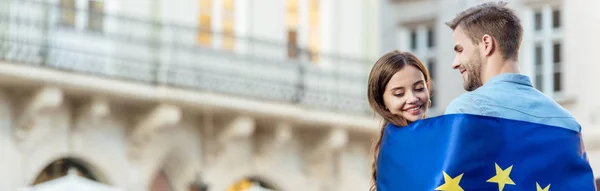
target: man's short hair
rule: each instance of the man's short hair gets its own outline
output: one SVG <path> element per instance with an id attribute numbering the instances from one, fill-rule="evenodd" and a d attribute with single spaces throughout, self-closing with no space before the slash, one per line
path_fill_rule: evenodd
<path id="1" fill-rule="evenodd" d="M 460 26 L 465 32 L 468 37 L 476 44 L 480 43 L 483 35 L 487 34 L 495 38 L 502 53 L 504 59 L 518 59 L 518 53 L 522 39 L 523 33 L 523 29 L 520 20 L 512 10 L 506 7 L 507 3 L 502 1 L 497 2 L 491 2 L 483 3 L 460 12 L 452 21 L 445 23 L 453 30 Z"/>

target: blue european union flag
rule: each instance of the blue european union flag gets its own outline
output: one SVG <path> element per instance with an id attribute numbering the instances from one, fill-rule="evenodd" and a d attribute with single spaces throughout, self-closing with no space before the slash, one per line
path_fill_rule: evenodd
<path id="1" fill-rule="evenodd" d="M 479 191 L 595 191 L 594 175 L 586 157 L 580 133 L 563 128 L 521 121 L 490 117 L 461 114 L 453 114 L 420 120 L 408 126 L 400 128 L 390 124 L 385 129 L 378 160 L 377 187 L 378 191 L 431 191 L 435 190 L 450 191 L 474 190 Z"/>

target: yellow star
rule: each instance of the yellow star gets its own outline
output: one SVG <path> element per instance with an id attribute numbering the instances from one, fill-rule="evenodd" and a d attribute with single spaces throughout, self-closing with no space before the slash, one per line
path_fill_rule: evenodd
<path id="1" fill-rule="evenodd" d="M 497 163 L 495 164 L 496 174 L 496 175 L 488 180 L 487 181 L 487 182 L 498 183 L 499 191 L 503 191 L 505 184 L 515 185 L 515 184 L 510 178 L 510 173 L 512 169 L 512 165 L 506 169 L 504 170 L 499 167 Z"/>
<path id="2" fill-rule="evenodd" d="M 460 186 L 459 184 L 464 173 L 459 175 L 454 178 L 452 178 L 445 172 L 443 172 L 444 180 L 445 183 L 442 185 L 436 188 L 435 190 L 444 191 L 464 191 Z"/>
<path id="3" fill-rule="evenodd" d="M 537 189 L 535 190 L 540 191 L 549 191 L 550 187 L 550 184 L 546 186 L 546 187 L 542 189 L 538 183 L 536 181 L 536 187 Z"/>

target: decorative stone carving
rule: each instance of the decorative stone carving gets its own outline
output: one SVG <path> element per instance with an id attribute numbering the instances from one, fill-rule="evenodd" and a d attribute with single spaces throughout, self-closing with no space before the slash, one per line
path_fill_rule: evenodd
<path id="1" fill-rule="evenodd" d="M 76 113 L 78 114 L 78 127 L 81 128 L 88 126 L 96 126 L 104 118 L 110 114 L 110 105 L 108 100 L 104 98 L 100 97 L 94 97 L 86 103 L 79 108 Z"/>
<path id="2" fill-rule="evenodd" d="M 316 136 L 308 139 L 305 143 L 306 147 L 304 151 L 305 167 L 305 173 L 307 173 L 307 177 L 311 177 L 311 182 L 317 185 L 324 190 L 331 190 L 331 179 L 335 177 L 336 163 L 335 158 L 336 154 L 347 145 L 348 139 L 348 133 L 346 129 L 336 127 L 327 131 L 321 136 Z"/>
<path id="3" fill-rule="evenodd" d="M 219 144 L 225 144 L 230 141 L 232 140 L 248 138 L 253 135 L 256 126 L 255 121 L 253 118 L 245 116 L 239 116 L 235 118 L 230 122 L 230 123 L 226 125 L 225 129 L 219 134 L 218 138 Z"/>
<path id="4" fill-rule="evenodd" d="M 222 154 L 227 153 L 227 150 L 232 147 L 239 146 L 240 143 L 251 139 L 255 131 L 256 127 L 255 119 L 247 116 L 237 116 L 229 122 L 225 124 L 223 129 L 215 135 L 214 144 L 207 145 L 208 149 L 207 149 L 205 165 L 211 165 L 218 161 Z"/>
<path id="5" fill-rule="evenodd" d="M 163 104 L 157 106 L 153 109 L 146 115 L 138 121 L 133 130 L 129 138 L 133 142 L 135 146 L 140 146 L 147 142 L 151 140 L 154 135 L 156 131 L 163 128 L 172 127 L 176 125 L 180 122 L 182 114 L 180 108 L 176 106 Z"/>
<path id="6" fill-rule="evenodd" d="M 59 89 L 55 87 L 44 87 L 38 91 L 26 102 L 20 115 L 18 115 L 14 131 L 14 135 L 16 140 L 24 140 L 32 129 L 39 125 L 40 118 L 52 113 L 54 111 L 60 107 L 63 102 L 64 97 L 63 92 Z"/>
<path id="7" fill-rule="evenodd" d="M 335 151 L 339 150 L 345 147 L 348 141 L 348 134 L 346 130 L 341 128 L 333 128 L 327 132 L 321 139 L 317 141 L 309 155 L 315 155 L 315 157 L 319 157 L 321 155 L 325 153 L 331 153 Z"/>
<path id="8" fill-rule="evenodd" d="M 273 127 L 272 131 L 268 131 L 259 135 L 257 135 L 256 140 L 256 147 L 257 145 L 256 155 L 259 157 L 263 157 L 279 151 L 283 148 L 285 148 L 292 138 L 292 125 L 288 122 L 279 122 Z"/>

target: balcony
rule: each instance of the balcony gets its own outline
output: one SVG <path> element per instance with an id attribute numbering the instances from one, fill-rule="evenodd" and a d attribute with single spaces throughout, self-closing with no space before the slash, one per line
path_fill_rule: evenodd
<path id="1" fill-rule="evenodd" d="M 291 59 L 287 57 L 288 44 L 247 37 L 235 37 L 236 47 L 235 51 L 199 45 L 196 40 L 199 33 L 205 33 L 216 38 L 222 38 L 225 34 L 212 31 L 203 31 L 198 27 L 172 23 L 162 23 L 115 14 L 91 13 L 87 10 L 70 9 L 56 4 L 28 0 L 22 1 L 13 0 L 2 3 L 9 8 L 0 10 L 0 61 L 16 65 L 23 65 L 114 79 L 156 86 L 165 86 L 271 102 L 290 104 L 301 107 L 363 116 L 372 115 L 366 97 L 367 77 L 372 61 L 320 54 L 320 61 L 329 65 L 329 69 L 323 69 L 310 62 L 307 50 L 299 49 L 298 57 Z M 86 15 L 87 19 L 64 19 L 64 12 Z M 92 16 L 101 21 L 91 21 Z M 86 23 L 94 23 L 92 28 Z"/>

